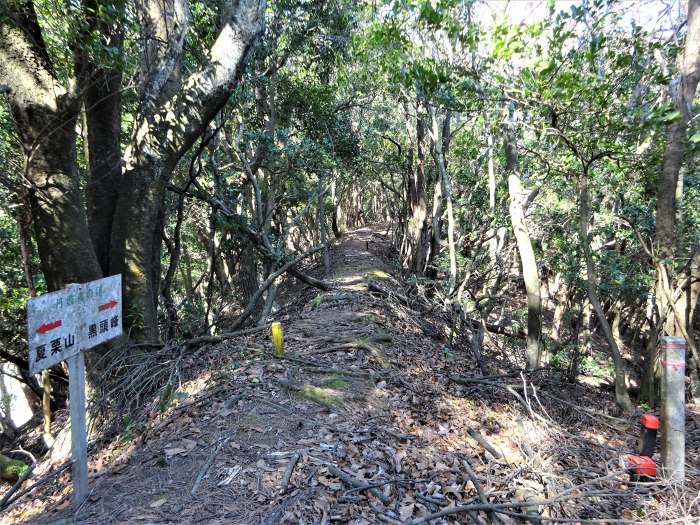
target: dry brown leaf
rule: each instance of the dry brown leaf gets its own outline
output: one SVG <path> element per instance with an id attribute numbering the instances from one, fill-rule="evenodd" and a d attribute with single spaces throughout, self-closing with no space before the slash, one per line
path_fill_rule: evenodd
<path id="1" fill-rule="evenodd" d="M 401 520 L 404 521 L 408 520 L 413 514 L 415 507 L 415 501 L 410 501 L 405 503 L 400 506 L 399 513 Z"/>

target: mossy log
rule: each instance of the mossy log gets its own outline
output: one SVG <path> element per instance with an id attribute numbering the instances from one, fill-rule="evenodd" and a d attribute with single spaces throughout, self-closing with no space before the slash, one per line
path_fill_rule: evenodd
<path id="1" fill-rule="evenodd" d="M 9 458 L 9 457 L 0 454 L 0 479 L 7 481 L 14 482 L 29 468 L 27 464 L 22 461 Z"/>

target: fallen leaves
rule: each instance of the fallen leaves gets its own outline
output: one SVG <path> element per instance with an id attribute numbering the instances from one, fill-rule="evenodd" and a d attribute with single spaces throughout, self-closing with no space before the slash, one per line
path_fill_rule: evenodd
<path id="1" fill-rule="evenodd" d="M 170 443 L 165 447 L 163 451 L 167 460 L 177 455 L 186 455 L 193 450 L 197 446 L 197 442 L 190 439 L 184 438 L 178 442 L 174 443 Z"/>

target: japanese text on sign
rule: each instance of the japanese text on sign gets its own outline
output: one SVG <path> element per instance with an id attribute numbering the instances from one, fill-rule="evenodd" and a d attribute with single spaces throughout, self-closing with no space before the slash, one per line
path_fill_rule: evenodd
<path id="1" fill-rule="evenodd" d="M 72 285 L 65 289 L 40 296 L 29 300 L 27 306 L 29 353 L 30 370 L 33 374 L 57 364 L 82 350 L 88 349 L 121 335 L 122 331 L 122 311 L 121 274 L 83 284 Z"/>

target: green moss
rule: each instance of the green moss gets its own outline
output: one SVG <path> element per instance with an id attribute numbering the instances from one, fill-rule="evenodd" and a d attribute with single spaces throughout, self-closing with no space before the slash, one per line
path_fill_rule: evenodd
<path id="1" fill-rule="evenodd" d="M 3 455 L 0 455 L 0 478 L 9 481 L 14 482 L 28 470 L 28 465 L 21 461 L 9 458 Z"/>
<path id="2" fill-rule="evenodd" d="M 330 408 L 336 408 L 345 404 L 346 400 L 344 396 L 338 390 L 330 388 L 324 388 L 318 387 L 308 384 L 302 385 L 286 385 L 288 389 L 293 390 L 297 396 L 303 399 L 309 400 Z"/>
<path id="3" fill-rule="evenodd" d="M 342 373 L 341 376 L 336 378 L 330 379 L 324 382 L 324 386 L 334 389 L 339 390 L 345 390 L 351 387 L 349 382 L 341 378 L 342 377 Z"/>
<path id="4" fill-rule="evenodd" d="M 322 301 L 322 298 L 320 294 L 317 294 L 311 302 L 312 309 L 313 308 L 317 308 L 321 305 Z"/>

